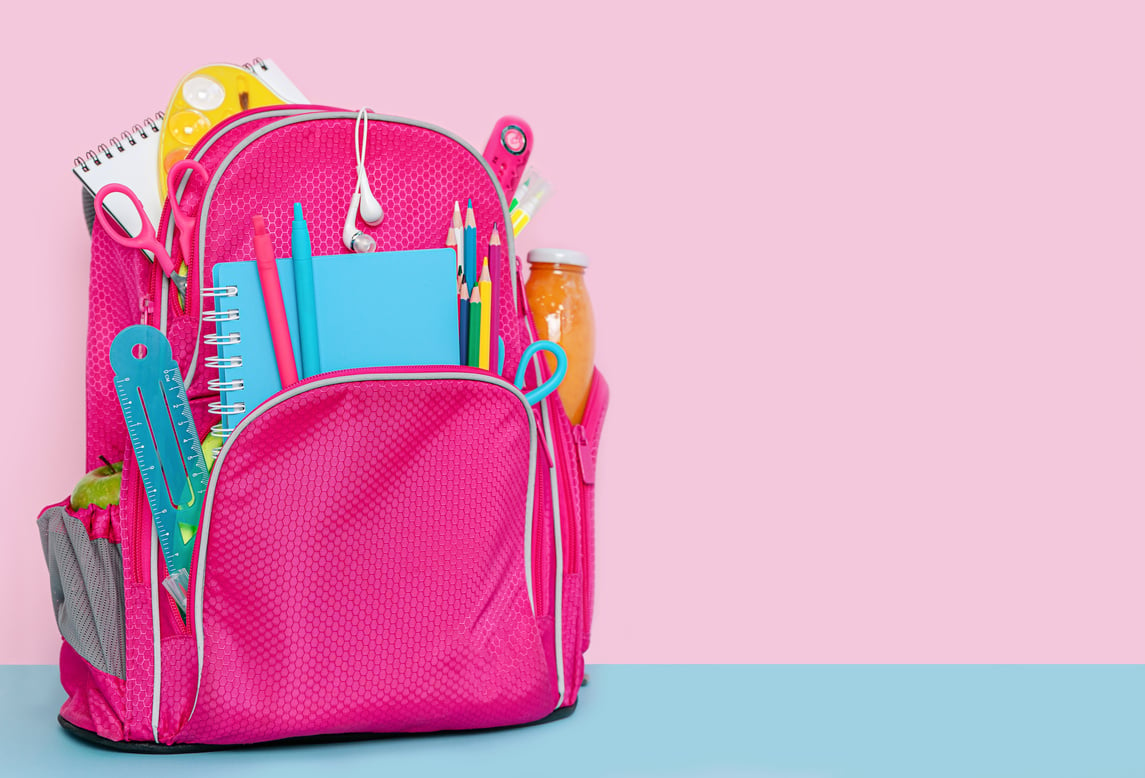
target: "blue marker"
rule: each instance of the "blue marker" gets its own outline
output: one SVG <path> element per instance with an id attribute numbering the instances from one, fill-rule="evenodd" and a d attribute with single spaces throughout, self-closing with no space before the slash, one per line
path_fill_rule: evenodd
<path id="1" fill-rule="evenodd" d="M 291 249 L 299 327 L 299 336 L 301 352 L 302 378 L 310 377 L 320 372 L 320 360 L 316 319 L 311 241 L 300 203 L 295 203 L 291 237 Z"/>

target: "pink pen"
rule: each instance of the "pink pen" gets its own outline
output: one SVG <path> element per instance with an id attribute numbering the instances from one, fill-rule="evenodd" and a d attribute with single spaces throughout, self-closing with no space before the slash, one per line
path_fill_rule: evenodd
<path id="1" fill-rule="evenodd" d="M 258 271 L 281 383 L 283 389 L 298 382 L 298 378 L 278 272 L 277 265 L 265 219 L 262 215 L 254 215 L 252 220 L 254 225 L 254 245 Z"/>

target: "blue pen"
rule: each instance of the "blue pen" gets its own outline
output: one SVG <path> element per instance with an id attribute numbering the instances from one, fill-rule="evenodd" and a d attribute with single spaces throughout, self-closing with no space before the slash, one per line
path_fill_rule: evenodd
<path id="1" fill-rule="evenodd" d="M 466 282 L 472 285 L 476 285 L 478 277 L 477 270 L 476 227 L 475 217 L 471 197 L 468 202 L 464 235 L 464 259 L 465 263 L 464 274 Z"/>
<path id="2" fill-rule="evenodd" d="M 320 359 L 318 347 L 311 241 L 300 203 L 295 203 L 291 237 L 291 249 L 299 327 L 299 335 L 303 378 L 312 376 L 320 372 Z"/>

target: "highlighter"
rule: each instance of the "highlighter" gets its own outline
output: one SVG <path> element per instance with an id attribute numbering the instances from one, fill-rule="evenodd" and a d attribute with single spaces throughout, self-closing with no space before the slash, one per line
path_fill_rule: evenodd
<path id="1" fill-rule="evenodd" d="M 299 327 L 299 334 L 301 353 L 302 377 L 307 378 L 320 372 L 320 366 L 312 260 L 312 247 L 307 225 L 303 215 L 301 203 L 295 203 L 291 235 L 291 249 Z"/>
<path id="2" fill-rule="evenodd" d="M 514 236 L 518 236 L 535 214 L 540 205 L 549 197 L 551 190 L 549 183 L 539 175 L 535 173 L 529 178 L 527 190 L 516 203 L 516 207 L 510 211 L 510 221 Z"/>

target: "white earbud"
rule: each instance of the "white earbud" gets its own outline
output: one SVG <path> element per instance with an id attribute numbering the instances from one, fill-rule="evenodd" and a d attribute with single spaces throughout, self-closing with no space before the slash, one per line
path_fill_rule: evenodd
<path id="1" fill-rule="evenodd" d="M 360 212 L 363 220 L 370 226 L 376 226 L 380 225 L 384 217 L 382 206 L 373 195 L 363 166 L 360 163 L 358 173 L 360 184 Z"/>
<path id="2" fill-rule="evenodd" d="M 356 178 L 355 188 L 345 222 L 342 236 L 343 242 L 347 249 L 360 253 L 367 253 L 375 251 L 376 243 L 373 238 L 357 228 L 356 220 L 359 214 L 368 225 L 377 226 L 384 220 L 384 213 L 382 207 L 371 191 L 364 165 L 369 122 L 366 108 L 361 108 L 355 122 Z M 359 142 L 359 126 L 361 126 L 361 138 Z"/>
<path id="3" fill-rule="evenodd" d="M 373 237 L 358 229 L 356 223 L 361 195 L 357 189 L 352 197 L 350 208 L 345 221 L 342 236 L 342 240 L 346 248 L 357 253 L 373 253 L 376 248 L 376 242 Z"/>

